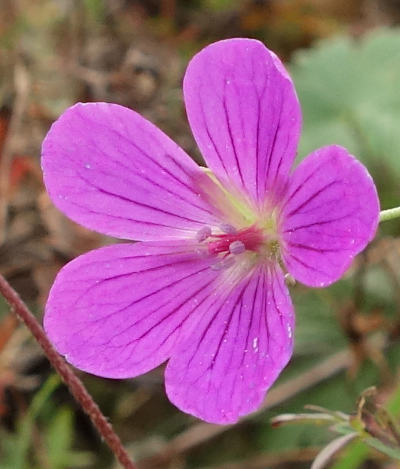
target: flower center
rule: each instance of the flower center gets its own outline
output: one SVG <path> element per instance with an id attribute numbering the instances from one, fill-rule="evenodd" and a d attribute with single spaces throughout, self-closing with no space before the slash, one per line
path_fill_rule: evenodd
<path id="1" fill-rule="evenodd" d="M 261 228 L 256 225 L 237 230 L 232 225 L 221 225 L 217 234 L 213 234 L 210 227 L 204 227 L 197 233 L 197 238 L 200 243 L 206 245 L 209 254 L 216 256 L 217 260 L 213 267 L 216 269 L 224 269 L 235 264 L 237 260 L 253 262 L 261 258 L 266 261 L 280 261 L 280 256 L 279 241 L 275 233 L 265 227 Z"/>
<path id="2" fill-rule="evenodd" d="M 210 253 L 215 254 L 223 253 L 240 254 L 245 251 L 251 251 L 258 252 L 264 242 L 264 236 L 261 230 L 256 228 L 254 225 L 250 227 L 235 232 L 224 234 L 211 235 L 212 240 L 208 242 L 208 249 Z"/>

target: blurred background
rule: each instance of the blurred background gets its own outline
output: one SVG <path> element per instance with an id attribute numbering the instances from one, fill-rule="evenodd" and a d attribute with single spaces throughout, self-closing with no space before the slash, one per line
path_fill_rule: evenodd
<path id="1" fill-rule="evenodd" d="M 334 143 L 345 145 L 365 163 L 376 181 L 383 209 L 400 204 L 400 0 L 0 0 L 0 269 L 41 321 L 44 303 L 55 274 L 66 262 L 86 251 L 113 241 L 70 222 L 52 206 L 44 190 L 39 162 L 41 142 L 51 124 L 65 108 L 78 101 L 110 101 L 134 108 L 160 127 L 200 162 L 200 157 L 187 124 L 181 90 L 182 77 L 189 58 L 209 42 L 237 36 L 259 38 L 287 63 L 295 82 L 304 113 L 303 135 L 299 151 L 299 160 L 317 146 Z M 329 289 L 315 290 L 296 285 L 292 290 L 297 312 L 296 351 L 294 358 L 274 386 L 260 412 L 231 427 L 217 427 L 199 422 L 175 409 L 165 397 L 162 367 L 134 380 L 112 381 L 78 373 L 135 458 L 143 460 L 139 467 L 223 469 L 308 468 L 320 449 L 336 436 L 323 426 L 293 424 L 272 428 L 270 418 L 281 413 L 301 412 L 307 403 L 353 414 L 359 394 L 370 385 L 378 386 L 378 402 L 389 403 L 392 413 L 400 415 L 400 224 L 393 220 L 382 225 L 373 244 L 359 257 L 344 278 Z M 24 326 L 19 324 L 4 302 L 0 299 L 0 469 L 115 469 L 113 458 L 53 371 Z M 355 442 L 330 463 L 333 468 L 400 468 L 396 462 Z"/>

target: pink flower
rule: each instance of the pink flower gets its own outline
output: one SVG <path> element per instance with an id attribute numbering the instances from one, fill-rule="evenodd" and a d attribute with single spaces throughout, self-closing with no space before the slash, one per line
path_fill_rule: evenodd
<path id="1" fill-rule="evenodd" d="M 66 265 L 58 275 L 50 293 L 45 316 L 45 329 L 57 349 L 72 365 L 96 375 L 113 378 L 129 378 L 145 373 L 169 359 L 165 374 L 167 395 L 177 407 L 210 422 L 229 423 L 256 409 L 292 355 L 294 312 L 284 279 L 285 271 L 307 286 L 327 286 L 341 277 L 353 259 L 373 237 L 378 224 L 379 204 L 375 187 L 367 170 L 342 147 L 328 146 L 314 151 L 290 174 L 300 134 L 301 112 L 293 84 L 279 59 L 257 40 L 233 39 L 214 43 L 195 56 L 188 66 L 184 81 L 184 95 L 188 117 L 195 138 L 210 170 L 199 167 L 187 154 L 156 127 L 134 112 L 118 105 L 103 103 L 77 104 L 65 112 L 52 127 L 43 144 L 43 167 L 45 184 L 54 204 L 74 221 L 102 233 L 139 242 L 112 245 L 85 254 Z"/>

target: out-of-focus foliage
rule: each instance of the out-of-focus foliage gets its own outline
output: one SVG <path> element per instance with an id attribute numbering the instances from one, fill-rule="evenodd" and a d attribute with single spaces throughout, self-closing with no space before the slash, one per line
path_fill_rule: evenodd
<path id="1" fill-rule="evenodd" d="M 90 463 L 91 459 L 89 454 L 72 450 L 74 428 L 72 411 L 64 406 L 57 409 L 53 408 L 44 430 L 44 438 L 45 452 L 37 453 L 42 455 L 45 462 L 33 459 L 30 456 L 32 447 L 35 443 L 35 433 L 39 430 L 36 428 L 37 421 L 45 411 L 49 412 L 52 407 L 45 409 L 49 399 L 60 383 L 58 376 L 52 375 L 43 385 L 41 389 L 35 396 L 27 412 L 17 423 L 16 432 L 12 434 L 1 431 L 0 447 L 1 461 L 0 465 L 1 469 L 41 469 L 44 464 L 52 469 L 66 469 L 70 467 L 84 467 Z"/>
<path id="2" fill-rule="evenodd" d="M 303 110 L 304 125 L 299 154 L 303 157 L 317 147 L 335 143 L 345 146 L 365 163 L 379 180 L 379 171 L 389 169 L 398 177 L 400 173 L 400 140 L 399 136 L 400 98 L 399 86 L 400 80 L 400 30 L 381 30 L 370 33 L 365 37 L 357 40 L 345 37 L 322 41 L 311 49 L 297 52 L 291 69 Z"/>
<path id="3" fill-rule="evenodd" d="M 357 401 L 357 411 L 349 415 L 340 411 L 334 411 L 310 405 L 306 408 L 312 412 L 279 415 L 272 420 L 274 426 L 289 424 L 306 423 L 316 425 L 329 425 L 330 430 L 340 435 L 320 451 L 313 463 L 311 469 L 321 469 L 327 466 L 335 455 L 354 440 L 359 440 L 347 454 L 355 454 L 358 464 L 367 456 L 366 447 L 372 448 L 394 460 L 400 460 L 400 428 L 397 419 L 399 415 L 399 400 L 400 394 L 398 390 L 390 398 L 387 408 L 381 405 L 377 400 L 376 388 L 372 387 L 363 391 Z M 360 453 L 360 443 L 364 444 L 364 452 Z"/>

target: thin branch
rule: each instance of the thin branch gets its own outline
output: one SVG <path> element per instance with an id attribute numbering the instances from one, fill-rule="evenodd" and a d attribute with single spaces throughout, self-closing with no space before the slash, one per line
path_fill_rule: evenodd
<path id="1" fill-rule="evenodd" d="M 43 329 L 35 317 L 27 307 L 16 292 L 5 279 L 1 274 L 0 277 L 0 292 L 18 317 L 24 322 L 43 350 L 48 359 L 63 380 L 78 403 L 90 418 L 93 424 L 112 452 L 125 469 L 136 469 L 136 465 L 132 461 L 117 435 L 81 381 L 74 373 L 71 368 L 57 352 L 47 337 Z"/>

